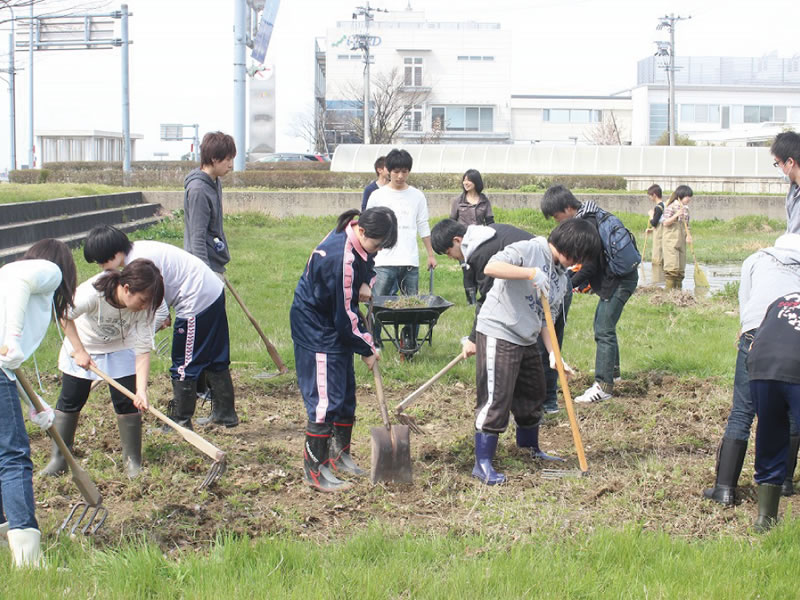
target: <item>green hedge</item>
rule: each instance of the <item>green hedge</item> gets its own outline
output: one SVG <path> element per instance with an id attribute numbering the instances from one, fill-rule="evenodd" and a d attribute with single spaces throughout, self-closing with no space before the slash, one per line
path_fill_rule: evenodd
<path id="1" fill-rule="evenodd" d="M 372 173 L 330 172 L 322 162 L 321 167 L 301 168 L 285 168 L 295 163 L 255 163 L 243 172 L 231 173 L 223 178 L 223 186 L 228 187 L 261 187 L 275 189 L 296 189 L 311 188 L 360 190 L 375 178 Z M 501 174 L 488 173 L 483 175 L 486 190 L 517 190 L 525 192 L 539 192 L 557 183 L 572 189 L 624 190 L 626 186 L 625 178 L 613 176 L 585 176 L 575 175 L 543 176 L 524 174 Z M 94 163 L 77 163 L 80 167 L 72 169 L 65 166 L 76 163 L 49 163 L 46 169 L 11 171 L 9 178 L 13 183 L 96 183 L 117 186 L 123 185 L 121 166 L 117 163 L 100 163 L 105 168 L 91 168 L 85 165 Z M 191 163 L 149 161 L 137 163 L 131 174 L 131 187 L 165 187 L 182 188 L 185 175 L 192 167 Z M 449 173 L 412 173 L 409 183 L 423 190 L 458 190 L 462 175 Z M 272 168 L 273 164 L 282 168 Z"/>

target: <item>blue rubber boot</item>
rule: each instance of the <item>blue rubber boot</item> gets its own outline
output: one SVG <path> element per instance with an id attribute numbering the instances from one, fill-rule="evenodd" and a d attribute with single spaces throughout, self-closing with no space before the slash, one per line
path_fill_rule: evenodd
<path id="1" fill-rule="evenodd" d="M 477 478 L 487 485 L 503 484 L 506 480 L 505 475 L 496 472 L 493 467 L 492 462 L 497 449 L 498 438 L 498 434 L 486 433 L 478 431 L 475 434 L 475 465 L 472 472 L 472 476 Z"/>
<path id="2" fill-rule="evenodd" d="M 517 446 L 521 448 L 530 448 L 531 457 L 540 460 L 556 462 L 565 462 L 565 459 L 552 455 L 547 454 L 540 449 L 538 440 L 539 436 L 539 425 L 528 428 L 517 427 L 516 432 L 516 438 Z"/>

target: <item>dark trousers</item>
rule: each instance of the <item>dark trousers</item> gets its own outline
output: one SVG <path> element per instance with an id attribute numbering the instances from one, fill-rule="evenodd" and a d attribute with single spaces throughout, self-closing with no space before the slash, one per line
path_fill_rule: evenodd
<path id="1" fill-rule="evenodd" d="M 75 377 L 62 372 L 62 388 L 55 408 L 61 412 L 70 413 L 80 412 L 88 399 L 91 389 L 92 380 Z M 113 387 L 109 386 L 111 398 L 116 414 L 129 414 L 138 413 L 137 409 L 129 398 Z M 136 379 L 135 374 L 117 379 L 115 380 L 123 386 L 135 394 Z"/>
<path id="2" fill-rule="evenodd" d="M 228 322 L 225 306 L 225 295 L 224 290 L 215 302 L 197 315 L 186 318 L 176 318 L 173 326 L 172 363 L 170 370 L 172 379 L 187 380 L 197 380 L 203 370 L 214 372 L 228 370 L 230 363 L 230 348 Z"/>
<path id="3" fill-rule="evenodd" d="M 502 433 L 507 427 L 510 413 L 514 415 L 516 424 L 520 427 L 532 427 L 538 425 L 541 419 L 545 393 L 545 383 L 541 357 L 536 343 L 529 346 L 521 346 L 477 332 L 476 339 L 476 372 L 477 394 L 475 429 L 488 433 Z"/>
<path id="4" fill-rule="evenodd" d="M 353 353 L 317 353 L 295 345 L 295 366 L 300 389 L 310 423 L 353 423 L 356 406 L 356 390 Z"/>
<path id="5" fill-rule="evenodd" d="M 605 386 L 608 390 L 612 389 L 615 372 L 619 373 L 619 350 L 616 327 L 626 303 L 635 290 L 638 282 L 638 269 L 620 278 L 617 288 L 609 299 L 600 299 L 597 306 L 594 319 L 594 330 L 596 346 L 595 379 Z"/>
<path id="6" fill-rule="evenodd" d="M 800 385 L 777 381 L 765 380 L 750 380 L 750 394 L 756 407 L 758 418 L 756 433 L 755 479 L 758 484 L 782 485 L 787 476 L 786 463 L 789 449 L 790 433 L 790 416 L 795 423 L 800 422 Z"/>

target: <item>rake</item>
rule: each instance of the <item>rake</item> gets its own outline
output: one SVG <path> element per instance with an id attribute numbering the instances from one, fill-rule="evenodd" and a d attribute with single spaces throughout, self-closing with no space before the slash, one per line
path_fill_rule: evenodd
<path id="1" fill-rule="evenodd" d="M 555 328 L 551 313 L 549 301 L 543 292 L 541 298 L 549 335 L 552 343 L 552 349 L 555 356 L 559 379 L 569 420 L 575 446 L 579 461 L 580 471 L 552 469 L 543 469 L 542 474 L 543 478 L 550 479 L 577 476 L 584 476 L 588 474 L 588 464 L 586 459 L 582 440 L 576 417 L 575 410 L 568 384 L 557 339 L 555 335 Z"/>
<path id="2" fill-rule="evenodd" d="M 102 504 L 102 495 L 87 473 L 78 464 L 55 427 L 50 426 L 47 432 L 59 449 L 70 469 L 73 481 L 78 488 L 84 500 L 75 504 L 57 531 L 57 535 L 68 529 L 71 536 L 79 532 L 85 535 L 94 535 L 104 523 L 108 515 L 108 511 Z M 15 370 L 15 374 L 27 400 L 36 412 L 42 412 L 44 408 L 38 396 L 21 370 Z M 80 515 L 75 519 L 76 514 Z"/>

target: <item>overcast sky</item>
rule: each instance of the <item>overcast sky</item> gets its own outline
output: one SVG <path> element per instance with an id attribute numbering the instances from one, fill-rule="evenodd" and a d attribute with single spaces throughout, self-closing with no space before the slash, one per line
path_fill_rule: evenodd
<path id="1" fill-rule="evenodd" d="M 775 51 L 783 58 L 800 52 L 800 38 L 793 27 L 798 4 L 783 0 L 761 3 L 750 0 L 706 0 L 702 1 L 620 0 L 411 0 L 412 9 L 425 11 L 428 20 L 499 22 L 512 38 L 512 93 L 561 93 L 608 94 L 635 86 L 636 61 L 655 52 L 655 40 L 666 38 L 664 31 L 656 31 L 657 18 L 670 12 L 693 17 L 677 26 L 676 51 L 682 55 L 759 56 Z M 153 152 L 168 152 L 176 158 L 189 150 L 188 143 L 159 141 L 159 124 L 168 122 L 199 123 L 202 132 L 218 129 L 233 133 L 233 2 L 229 0 L 129 0 L 131 47 L 131 131 L 145 136 L 137 144 L 137 160 L 153 159 Z M 35 53 L 35 130 L 121 130 L 120 50 L 43 52 Z M 338 20 L 348 20 L 359 0 L 282 0 L 266 62 L 274 64 L 277 81 L 277 139 L 279 151 L 305 151 L 308 143 L 297 137 L 292 125 L 296 115 L 311 110 L 313 98 L 314 40 Z M 28 111 L 27 54 L 17 54 L 17 104 L 17 154 L 20 165 L 28 160 Z M 0 89 L 0 171 L 9 165 L 9 121 L 7 86 Z M 409 0 L 373 0 L 372 6 L 404 11 Z M 7 69 L 8 23 L 0 37 L 0 64 Z M 102 12 L 118 8 L 120 4 L 106 4 Z"/>

